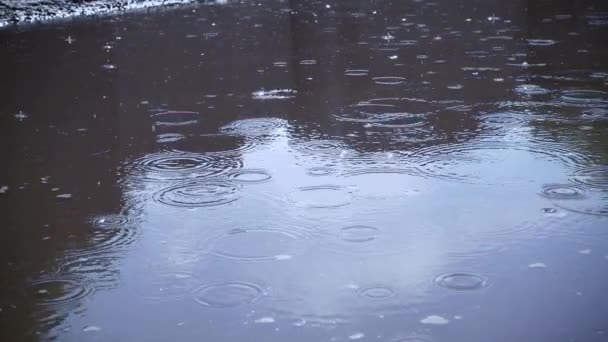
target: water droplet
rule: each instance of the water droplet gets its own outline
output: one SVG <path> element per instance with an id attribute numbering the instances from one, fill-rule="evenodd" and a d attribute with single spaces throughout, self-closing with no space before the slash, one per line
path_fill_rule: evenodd
<path id="1" fill-rule="evenodd" d="M 264 295 L 264 291 L 257 285 L 250 283 L 235 281 L 233 282 L 226 282 L 209 284 L 201 286 L 194 291 L 195 301 L 202 305 L 217 308 L 230 308 L 253 303 L 259 299 Z"/>
<path id="2" fill-rule="evenodd" d="M 221 180 L 195 181 L 187 182 L 169 187 L 158 192 L 154 195 L 154 199 L 158 202 L 171 206 L 178 207 L 187 207 L 191 208 L 202 207 L 210 207 L 224 205 L 236 201 L 240 196 L 240 187 L 232 182 Z"/>
<path id="3" fill-rule="evenodd" d="M 450 273 L 448 274 L 440 275 L 435 279 L 435 283 L 440 286 L 448 289 L 459 290 L 475 290 L 486 287 L 488 285 L 487 278 L 477 274 L 471 273 Z"/>

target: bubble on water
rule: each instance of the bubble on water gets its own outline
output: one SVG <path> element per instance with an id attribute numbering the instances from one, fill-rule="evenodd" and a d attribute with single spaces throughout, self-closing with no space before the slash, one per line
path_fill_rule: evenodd
<path id="1" fill-rule="evenodd" d="M 257 137 L 271 135 L 282 129 L 287 127 L 287 123 L 285 120 L 277 118 L 251 118 L 249 119 L 245 119 L 234 121 L 220 128 L 220 132 L 252 137 Z"/>
<path id="2" fill-rule="evenodd" d="M 170 127 L 191 125 L 199 123 L 200 113 L 191 111 L 164 111 L 153 113 L 150 117 L 154 120 L 154 124 L 158 126 L 166 126 Z"/>
<path id="3" fill-rule="evenodd" d="M 285 99 L 294 98 L 298 91 L 291 89 L 274 89 L 272 90 L 263 90 L 257 91 L 252 93 L 252 98 L 259 100 L 266 100 Z"/>
<path id="4" fill-rule="evenodd" d="M 306 208 L 321 209 L 336 208 L 348 205 L 352 202 L 352 190 L 346 187 L 335 185 L 320 185 L 316 186 L 302 187 L 297 190 L 290 193 L 289 195 L 289 199 L 295 206 Z"/>
<path id="5" fill-rule="evenodd" d="M 477 274 L 471 273 L 450 273 L 441 275 L 435 278 L 435 283 L 440 286 L 448 289 L 457 290 L 475 290 L 483 288 L 487 286 L 488 282 L 486 277 Z"/>
<path id="6" fill-rule="evenodd" d="M 194 298 L 196 302 L 207 307 L 222 308 L 231 308 L 254 303 L 262 297 L 265 293 L 261 287 L 252 283 L 237 281 L 232 281 L 230 282 L 225 282 L 206 284 L 194 290 Z"/>
<path id="7" fill-rule="evenodd" d="M 211 253 L 217 256 L 235 260 L 246 261 L 279 260 L 285 256 L 292 256 L 299 248 L 298 242 L 302 237 L 293 232 L 280 229 L 234 229 L 212 240 Z"/>
<path id="8" fill-rule="evenodd" d="M 140 296 L 145 299 L 153 301 L 174 301 L 188 297 L 200 282 L 193 274 L 186 272 L 155 272 L 150 279 L 144 282 L 139 282 L 133 290 Z"/>
<path id="9" fill-rule="evenodd" d="M 355 77 L 368 76 L 369 72 L 369 70 L 365 69 L 347 69 L 344 74 L 345 74 L 345 76 Z"/>
<path id="10" fill-rule="evenodd" d="M 402 77 L 390 76 L 386 76 L 382 77 L 373 77 L 372 79 L 374 83 L 381 85 L 399 85 L 405 83 L 406 79 Z"/>
<path id="11" fill-rule="evenodd" d="M 32 292 L 32 297 L 36 299 L 36 304 L 43 306 L 52 306 L 54 307 L 73 304 L 77 303 L 94 292 L 94 290 L 82 279 L 66 277 L 57 277 L 55 278 L 40 279 L 31 283 L 30 288 Z"/>
<path id="12" fill-rule="evenodd" d="M 527 41 L 528 45 L 533 46 L 549 46 L 557 44 L 557 41 L 548 39 L 527 39 Z"/>
<path id="13" fill-rule="evenodd" d="M 240 186 L 230 181 L 217 179 L 214 180 L 210 179 L 208 180 L 201 180 L 186 182 L 166 188 L 154 194 L 154 200 L 160 203 L 175 207 L 185 207 L 189 208 L 206 207 L 212 207 L 224 205 L 238 200 L 240 196 Z"/>
<path id="14" fill-rule="evenodd" d="M 371 299 L 385 299 L 393 297 L 397 294 L 395 290 L 389 287 L 380 285 L 378 286 L 374 286 L 362 288 L 357 291 L 357 293 L 359 296 Z"/>
<path id="15" fill-rule="evenodd" d="M 226 176 L 235 182 L 244 183 L 260 183 L 268 181 L 272 178 L 271 174 L 267 171 L 263 169 L 238 169 L 227 172 Z"/>

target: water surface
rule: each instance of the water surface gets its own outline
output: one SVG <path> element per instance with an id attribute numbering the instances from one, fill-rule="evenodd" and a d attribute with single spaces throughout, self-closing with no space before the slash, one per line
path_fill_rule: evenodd
<path id="1" fill-rule="evenodd" d="M 3 341 L 350 341 L 606 341 L 608 332 L 608 298 L 605 291 L 608 260 L 608 8 L 601 1 L 469 1 L 318 1 L 231 2 L 221 5 L 191 5 L 163 10 L 6 28 L 0 33 L 0 156 L 4 166 L 0 175 L 1 240 L 0 321 Z"/>

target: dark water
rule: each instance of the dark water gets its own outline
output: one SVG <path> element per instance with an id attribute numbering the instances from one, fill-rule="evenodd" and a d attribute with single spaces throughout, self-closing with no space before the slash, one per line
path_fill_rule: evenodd
<path id="1" fill-rule="evenodd" d="M 194 5 L 167 10 L 8 29 L 0 31 L 0 190 L 1 226 L 0 251 L 0 341 L 415 341 L 608 341 L 608 7 L 603 1 L 290 1 L 229 3 L 221 6 Z"/>

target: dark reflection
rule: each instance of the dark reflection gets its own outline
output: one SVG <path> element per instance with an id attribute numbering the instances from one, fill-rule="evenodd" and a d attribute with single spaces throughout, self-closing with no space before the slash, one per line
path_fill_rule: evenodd
<path id="1" fill-rule="evenodd" d="M 1 31 L 0 80 L 0 154 L 6 165 L 0 179 L 0 203 L 4 212 L 0 318 L 9 340 L 197 340 L 336 340 L 437 341 L 454 339 L 505 341 L 514 339 L 602 341 L 607 310 L 600 271 L 606 262 L 604 246 L 608 196 L 606 177 L 606 114 L 608 110 L 605 8 L 596 1 L 579 2 L 419 1 L 283 1 L 260 5 L 245 1 L 211 6 L 201 5 L 10 29 Z"/>

